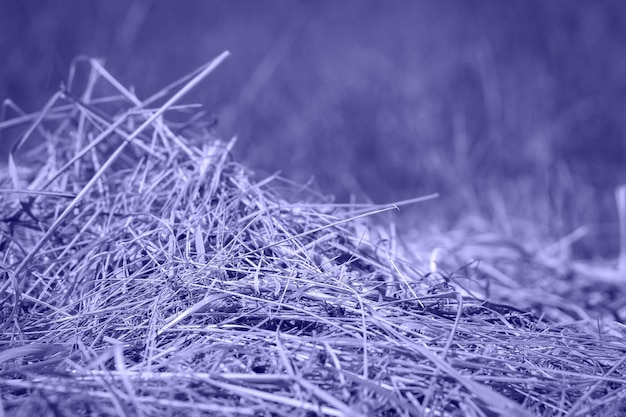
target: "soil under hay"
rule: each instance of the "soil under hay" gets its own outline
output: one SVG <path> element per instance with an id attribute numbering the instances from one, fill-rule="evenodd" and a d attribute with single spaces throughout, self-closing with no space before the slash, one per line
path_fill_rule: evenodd
<path id="1" fill-rule="evenodd" d="M 3 122 L 3 128 L 22 129 L 10 163 L 0 178 L 2 330 L 0 334 L 0 411 L 9 416 L 235 416 L 526 416 L 626 415 L 624 368 L 626 345 L 618 331 L 594 333 L 585 325 L 559 322 L 504 304 L 481 300 L 434 266 L 397 249 L 396 237 L 369 219 L 389 207 L 334 204 L 308 187 L 295 185 L 277 176 L 259 180 L 229 156 L 234 140 L 226 143 L 214 138 L 201 122 L 194 106 L 155 105 L 180 86 L 175 84 L 144 103 L 120 85 L 96 61 L 89 61 L 91 72 L 85 91 L 72 92 L 72 82 L 39 113 Z"/>

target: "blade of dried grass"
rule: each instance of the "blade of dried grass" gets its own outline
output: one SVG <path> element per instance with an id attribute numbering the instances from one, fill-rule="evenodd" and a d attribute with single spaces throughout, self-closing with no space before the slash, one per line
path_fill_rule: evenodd
<path id="1" fill-rule="evenodd" d="M 147 106 L 148 102 L 142 102 L 132 93 L 127 89 L 101 65 L 100 61 L 92 58 L 90 62 L 93 68 L 115 88 L 119 91 L 132 103 L 137 107 L 132 111 L 136 111 Z M 159 118 L 155 118 L 155 121 L 158 128 L 167 131 L 169 134 L 176 142 L 189 156 L 193 155 L 192 151 L 182 142 L 175 135 L 170 132 L 168 127 L 161 122 Z M 199 72 L 198 77 L 205 78 L 202 75 L 204 71 L 208 71 L 207 75 L 223 61 L 228 55 L 227 51 L 224 56 L 219 56 L 215 59 L 219 61 L 214 66 L 212 61 L 203 69 L 205 70 Z M 171 108 L 174 103 L 172 103 L 168 108 Z M 193 77 L 189 84 L 193 83 Z M 169 153 L 171 153 L 171 149 L 169 149 Z"/>
<path id="2" fill-rule="evenodd" d="M 72 199 L 76 197 L 76 195 L 71 193 L 50 191 L 30 189 L 0 189 L 0 193 L 13 194 L 17 194 L 34 195 L 52 197 L 68 198 Z"/>
<path id="3" fill-rule="evenodd" d="M 122 343 L 117 342 L 113 344 L 113 356 L 116 368 L 128 396 L 131 400 L 139 417 L 143 417 L 144 413 L 143 409 L 137 400 L 137 393 L 126 371 L 126 367 L 124 361 L 124 354 L 123 347 Z"/>
<path id="4" fill-rule="evenodd" d="M 620 249 L 617 269 L 626 277 L 626 185 L 622 185 L 616 189 L 616 200 L 619 219 L 619 235 Z"/>
<path id="5" fill-rule="evenodd" d="M 344 219 L 328 224 L 317 227 L 298 234 L 264 246 L 246 253 L 241 256 L 245 257 L 288 242 L 316 233 L 323 230 L 328 229 L 347 223 L 370 216 L 396 209 L 398 209 L 395 205 L 390 207 L 386 207 L 381 209 L 368 211 L 362 214 Z"/>
<path id="6" fill-rule="evenodd" d="M 40 126 L 43 121 L 50 112 L 58 100 L 62 98 L 62 92 L 57 92 L 50 98 L 44 107 L 41 111 L 37 113 L 37 117 L 34 121 L 20 138 L 11 148 L 10 155 L 14 155 L 26 142 L 31 136 L 34 131 L 40 128 Z"/>

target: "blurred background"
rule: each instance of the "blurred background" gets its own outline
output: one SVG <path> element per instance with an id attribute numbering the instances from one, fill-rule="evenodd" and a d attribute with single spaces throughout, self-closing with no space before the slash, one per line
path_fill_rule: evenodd
<path id="1" fill-rule="evenodd" d="M 487 219 L 493 228 L 513 237 L 530 231 L 555 240 L 586 224 L 590 232 L 573 247 L 578 257 L 615 257 L 618 249 L 617 216 L 614 198 L 615 187 L 626 182 L 626 3 L 619 1 L 408 1 L 197 1 L 173 2 L 144 0 L 104 1 L 64 0 L 0 1 L 0 99 L 10 98 L 27 112 L 38 111 L 66 78 L 72 59 L 81 53 L 105 59 L 108 70 L 143 99 L 228 49 L 233 55 L 186 100 L 204 104 L 221 137 L 239 136 L 235 156 L 262 176 L 281 170 L 282 175 L 301 182 L 314 178 L 319 189 L 341 202 L 355 200 L 385 203 L 439 191 L 440 199 L 401 210 L 401 225 L 413 228 L 452 228 L 472 215 Z M 9 145 L 6 139 L 0 145 L 5 160 Z"/>

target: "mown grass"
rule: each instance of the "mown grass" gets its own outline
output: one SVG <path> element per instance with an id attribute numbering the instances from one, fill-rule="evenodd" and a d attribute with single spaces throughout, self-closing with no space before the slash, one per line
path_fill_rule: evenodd
<path id="1" fill-rule="evenodd" d="M 178 99 L 211 72 L 228 54 L 222 56 L 144 101 L 122 85 L 96 60 L 78 61 L 71 74 L 88 68 L 84 90 L 70 81 L 39 113 L 22 114 L 16 105 L 9 108 L 18 115 L 1 122 L 2 133 L 17 137 L 1 182 L 2 329 L 0 339 L 0 406 L 6 416 L 160 415 L 351 416 L 620 415 L 624 410 L 624 328 L 612 320 L 620 305 L 578 306 L 563 296 L 570 291 L 587 298 L 590 281 L 603 300 L 620 292 L 622 272 L 613 264 L 595 265 L 570 256 L 576 234 L 555 242 L 545 242 L 530 231 L 526 239 L 510 240 L 478 219 L 469 219 L 451 233 L 411 232 L 395 223 L 375 220 L 411 203 L 418 210 L 437 201 L 428 195 L 388 205 L 338 204 L 311 188 L 274 175 L 258 178 L 232 156 L 236 140 L 222 141 L 207 128 L 197 106 L 181 104 Z M 561 293 L 551 291 L 559 286 L 546 280 L 568 283 Z"/>

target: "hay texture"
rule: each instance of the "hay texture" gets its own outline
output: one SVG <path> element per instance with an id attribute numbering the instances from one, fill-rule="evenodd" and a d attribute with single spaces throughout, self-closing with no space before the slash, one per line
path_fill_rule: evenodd
<path id="1" fill-rule="evenodd" d="M 219 65 L 227 53 L 143 102 L 114 79 L 97 60 L 78 61 L 76 68 L 88 67 L 85 86 L 77 92 L 74 68 L 65 87 L 39 112 L 2 121 L 3 135 L 19 134 L 1 178 L 0 235 L 1 330 L 0 335 L 0 416 L 382 416 L 616 416 L 625 414 L 624 341 L 616 335 L 599 335 L 539 318 L 529 312 L 464 295 L 446 276 L 397 253 L 394 234 L 372 222 L 372 216 L 401 206 L 342 205 L 275 175 L 259 180 L 230 156 L 235 140 L 223 142 L 212 136 L 196 106 L 182 106 L 178 100 Z"/>

